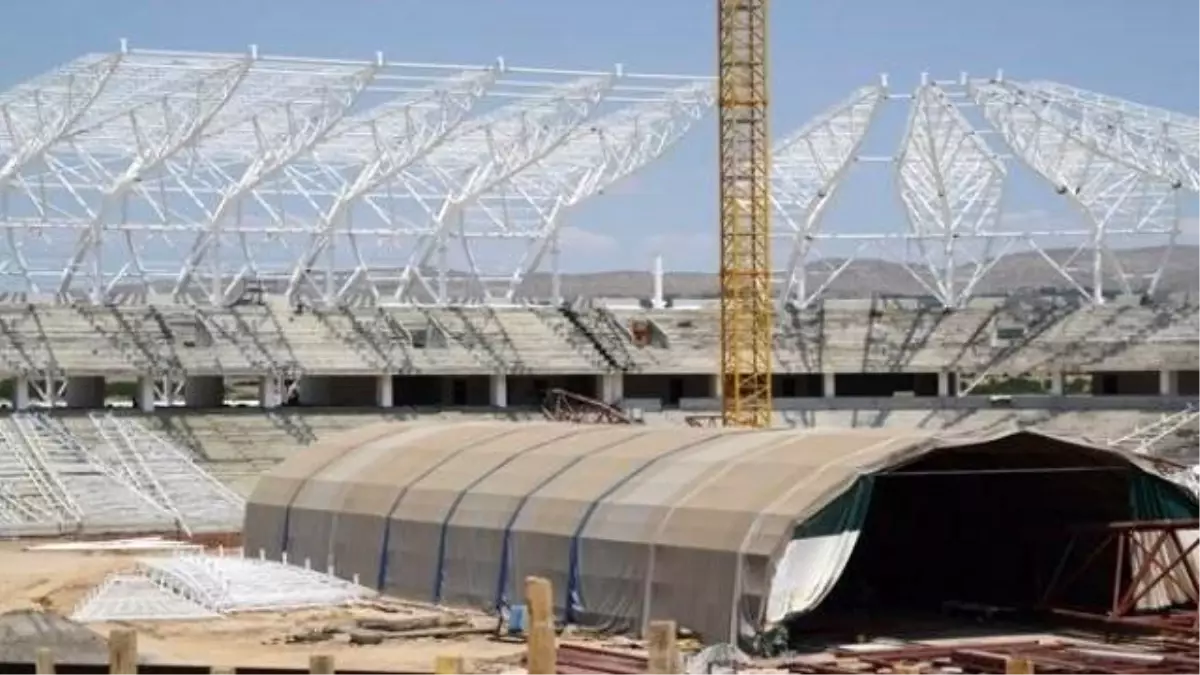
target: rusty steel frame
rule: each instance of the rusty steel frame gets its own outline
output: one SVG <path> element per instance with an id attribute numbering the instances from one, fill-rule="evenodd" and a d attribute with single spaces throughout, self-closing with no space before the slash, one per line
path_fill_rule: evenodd
<path id="1" fill-rule="evenodd" d="M 635 423 L 633 419 L 617 407 L 582 395 L 559 388 L 555 388 L 548 391 L 543 404 L 543 415 L 550 421 L 586 424 L 614 424 L 627 425 Z"/>
<path id="2" fill-rule="evenodd" d="M 1196 673 L 1197 654 L 1195 644 L 1180 648 L 1172 647 L 1132 650 L 1074 643 L 1069 641 L 1054 643 L 1023 640 L 1010 642 L 984 641 L 951 645 L 915 644 L 896 648 L 866 651 L 842 649 L 833 649 L 833 661 L 793 661 L 785 664 L 790 673 L 839 673 L 848 674 L 913 672 L 936 673 L 940 672 L 1005 673 L 1011 660 L 1026 660 L 1036 673 Z"/>
<path id="3" fill-rule="evenodd" d="M 1184 530 L 1195 531 L 1200 524 L 1200 519 L 1178 519 L 1172 520 L 1113 522 L 1076 528 L 1064 549 L 1055 572 L 1046 586 L 1039 604 L 1040 608 L 1064 616 L 1157 631 L 1195 635 L 1200 624 L 1196 609 L 1200 586 L 1193 556 L 1199 541 L 1186 546 L 1179 533 Z M 1055 606 L 1055 600 L 1086 573 L 1113 547 L 1115 547 L 1115 570 L 1113 577 L 1112 599 L 1107 613 L 1102 614 Z M 1138 602 L 1160 585 L 1172 585 L 1190 600 L 1190 607 L 1184 611 L 1138 613 L 1136 609 Z M 1104 534 L 1080 564 L 1068 573 L 1067 565 L 1081 542 L 1082 535 L 1090 533 L 1093 539 L 1098 532 Z M 1179 570 L 1186 579 L 1182 584 L 1178 578 Z M 1141 552 L 1141 560 L 1134 554 Z"/>

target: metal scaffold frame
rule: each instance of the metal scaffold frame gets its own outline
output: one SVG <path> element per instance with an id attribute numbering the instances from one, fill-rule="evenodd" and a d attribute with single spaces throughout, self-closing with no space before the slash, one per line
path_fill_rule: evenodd
<path id="1" fill-rule="evenodd" d="M 767 23 L 768 0 L 721 0 L 719 4 L 719 65 L 720 258 L 720 328 L 723 422 L 726 426 L 769 427 L 772 421 L 771 389 L 773 316 L 771 238 L 771 146 L 768 121 Z"/>
<path id="2" fill-rule="evenodd" d="M 712 78 L 625 72 L 619 65 L 605 72 L 516 67 L 508 64 L 462 65 L 395 62 L 378 55 L 364 61 L 270 56 L 253 47 L 243 55 L 131 49 L 124 43 L 116 54 L 87 55 L 0 95 L 0 291 L 56 294 L 60 298 L 105 303 L 161 297 L 198 304 L 227 305 L 251 287 L 282 292 L 294 303 L 337 305 L 366 302 L 510 302 L 520 294 L 524 278 L 557 255 L 563 212 L 656 159 L 688 131 L 714 102 Z"/>

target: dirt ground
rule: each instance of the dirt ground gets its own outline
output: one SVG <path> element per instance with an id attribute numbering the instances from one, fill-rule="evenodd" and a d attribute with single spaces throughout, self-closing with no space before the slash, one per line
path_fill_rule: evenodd
<path id="1" fill-rule="evenodd" d="M 522 672 L 519 665 L 523 644 L 494 641 L 484 634 L 463 635 L 447 638 L 389 638 L 375 645 L 352 645 L 345 630 L 353 627 L 357 619 L 430 616 L 449 613 L 431 606 L 385 601 L 373 607 L 337 608 L 276 613 L 246 613 L 220 619 L 197 621 L 161 621 L 87 625 L 102 635 L 118 625 L 138 630 L 139 650 L 156 662 L 196 664 L 224 667 L 241 666 L 271 666 L 307 668 L 311 653 L 333 654 L 337 665 L 349 669 L 431 671 L 437 655 L 463 656 L 477 672 Z M 52 552 L 28 552 L 15 542 L 0 543 L 0 613 L 23 609 L 37 609 L 69 616 L 77 604 L 110 573 L 131 570 L 135 565 L 136 556 L 112 553 Z M 467 619 L 469 626 L 494 627 L 495 618 L 456 611 L 452 614 Z M 323 632 L 329 637 L 307 642 Z"/>

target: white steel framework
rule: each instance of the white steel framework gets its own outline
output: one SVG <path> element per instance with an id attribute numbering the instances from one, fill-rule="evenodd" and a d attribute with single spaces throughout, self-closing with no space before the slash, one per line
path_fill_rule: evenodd
<path id="1" fill-rule="evenodd" d="M 194 531 L 234 531 L 241 528 L 245 502 L 191 462 L 186 453 L 141 427 L 138 423 L 105 415 L 91 418 L 99 439 L 93 441 L 75 434 L 60 421 L 42 414 L 18 413 L 0 421 L 0 536 L 73 532 L 92 533 Z"/>
<path id="2" fill-rule="evenodd" d="M 104 622 L 142 620 L 186 620 L 217 619 L 232 613 L 255 611 L 283 611 L 348 605 L 376 595 L 373 590 L 328 574 L 273 561 L 245 558 L 239 555 L 191 553 L 141 559 L 134 573 L 113 574 L 90 592 L 76 607 L 71 619 L 83 622 Z"/>
<path id="3" fill-rule="evenodd" d="M 557 299 L 562 227 L 572 209 L 666 153 L 713 106 L 712 78 L 628 73 L 622 68 L 582 71 L 516 67 L 501 60 L 481 65 L 402 63 L 378 55 L 361 61 L 231 54 L 131 50 L 124 43 L 118 53 L 87 55 L 0 94 L 0 292 L 33 292 L 107 303 L 161 298 L 223 306 L 250 289 L 282 293 L 294 304 L 507 303 L 526 300 L 529 275 L 549 271 L 553 298 Z M 873 256 L 894 261 L 939 303 L 954 308 L 969 299 L 1002 257 L 1018 249 L 1032 251 L 1077 291 L 1102 303 L 1107 292 L 1155 291 L 1180 232 L 1181 202 L 1200 188 L 1200 122 L 1192 117 L 1051 82 L 961 78 L 922 80 L 913 92 L 896 93 L 883 81 L 860 89 L 775 145 L 772 196 L 786 250 L 776 262 L 780 301 L 802 309 L 824 295 L 856 261 Z M 840 187 L 873 163 L 891 168 L 906 226 L 849 232 L 822 223 Z M 1079 213 L 1076 227 L 1015 227 L 1000 216 L 1014 161 L 1029 167 Z M 908 105 L 908 120 L 894 156 L 866 156 L 863 142 L 891 101 Z M 1132 244 L 1162 245 L 1163 258 L 1154 269 L 1122 270 L 1117 249 Z"/>
<path id="4" fill-rule="evenodd" d="M 146 558 L 140 561 L 140 572 L 160 584 L 210 610 L 223 614 L 253 611 L 280 611 L 351 604 L 376 595 L 375 591 L 353 582 L 340 579 L 332 574 L 264 559 L 240 556 L 216 556 L 204 554 L 178 554 L 170 557 Z"/>
<path id="5" fill-rule="evenodd" d="M 1156 291 L 1167 260 L 1180 234 L 1180 205 L 1184 192 L 1196 192 L 1200 120 L 1049 82 L 1018 83 L 1002 79 L 970 79 L 965 74 L 954 80 L 937 81 L 925 76 L 912 94 L 891 93 L 886 83 L 861 89 L 776 145 L 773 179 L 776 209 L 789 229 L 776 235 L 792 240 L 791 252 L 778 275 L 781 301 L 801 309 L 813 303 L 855 262 L 873 253 L 897 263 L 930 295 L 945 307 L 961 306 L 1004 255 L 1020 245 L 1034 252 L 1075 290 L 1101 303 L 1112 279 L 1123 293 Z M 891 165 L 908 224 L 905 229 L 839 232 L 821 226 L 828 206 L 852 167 L 872 163 Z M 1031 168 L 1059 194 L 1070 200 L 1081 217 L 1076 228 L 1014 228 L 1001 219 L 1004 190 L 1013 159 Z M 893 158 L 860 155 L 865 137 L 886 101 L 905 101 L 910 108 L 899 152 Z M 1164 247 L 1161 260 L 1153 270 L 1122 270 L 1114 242 Z M 1047 242 L 1069 249 L 1065 259 L 1048 248 Z M 821 250 L 841 245 L 833 260 Z"/>
<path id="6" fill-rule="evenodd" d="M 61 298 L 105 303 L 160 295 L 202 304 L 226 305 L 252 286 L 285 292 L 292 301 L 325 305 L 389 301 L 446 301 L 451 294 L 479 301 L 510 301 L 519 294 L 525 277 L 555 255 L 563 211 L 661 156 L 712 104 L 712 78 L 626 73 L 619 65 L 602 72 L 513 67 L 503 62 L 474 66 L 392 62 L 379 55 L 364 61 L 279 57 L 257 53 L 225 54 L 132 50 L 124 44 L 117 54 L 89 55 L 0 95 L 0 291 L 53 292 Z"/>

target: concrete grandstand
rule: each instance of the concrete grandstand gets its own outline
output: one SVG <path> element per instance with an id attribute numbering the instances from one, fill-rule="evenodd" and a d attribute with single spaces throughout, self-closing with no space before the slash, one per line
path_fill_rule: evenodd
<path id="1" fill-rule="evenodd" d="M 677 424 L 718 408 L 716 308 L 701 300 L 666 303 L 660 295 L 627 303 L 563 298 L 558 261 L 561 227 L 574 208 L 658 158 L 692 129 L 712 104 L 712 78 L 523 68 L 502 62 L 473 68 L 401 63 L 130 50 L 88 56 L 0 94 L 0 162 L 0 376 L 8 406 L 70 411 L 122 406 L 209 459 L 227 462 L 238 486 L 288 448 L 377 416 L 460 415 L 538 416 L 546 392 L 559 388 L 639 412 L 647 423 Z M 891 92 L 886 81 L 862 88 L 777 145 L 775 182 L 780 238 L 775 390 L 780 425 L 996 428 L 1013 423 L 1113 441 L 1197 401 L 1200 323 L 1194 298 L 1161 294 L 1162 267 L 1123 270 L 1114 248 L 1175 245 L 1185 216 L 1179 194 L 1197 190 L 1196 120 L 1051 83 L 963 78 L 922 81 L 913 94 Z M 902 229 L 845 235 L 822 226 L 822 215 L 850 168 L 874 163 L 894 169 L 908 225 Z M 1078 224 L 1052 232 L 1014 228 L 999 217 L 1009 166 L 1024 165 L 1080 211 Z M 852 261 L 869 253 L 902 265 L 928 293 L 921 297 L 832 298 L 823 294 Z M 1066 290 L 981 297 L 977 289 L 1001 257 L 1018 250 L 1037 253 Z M 900 155 L 879 162 L 864 154 L 863 139 L 883 109 L 897 101 L 908 105 Z M 550 292 L 534 297 L 529 281 L 545 269 Z M 993 149 L 976 127 L 993 129 L 1008 155 Z M 1060 257 L 1050 246 L 1075 246 Z"/>

